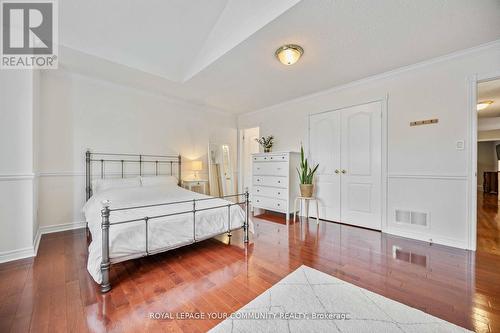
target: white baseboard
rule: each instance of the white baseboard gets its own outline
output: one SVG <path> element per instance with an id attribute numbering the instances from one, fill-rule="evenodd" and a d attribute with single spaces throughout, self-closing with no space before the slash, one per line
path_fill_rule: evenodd
<path id="1" fill-rule="evenodd" d="M 54 225 L 44 226 L 39 227 L 39 230 L 41 235 L 46 234 L 64 231 L 78 229 L 87 227 L 86 226 L 86 222 L 84 221 L 78 221 L 80 222 L 75 222 L 71 223 Z"/>
<path id="2" fill-rule="evenodd" d="M 45 226 L 39 227 L 34 239 L 33 246 L 15 250 L 10 251 L 0 252 L 0 263 L 2 263 L 17 260 L 36 256 L 42 235 L 47 234 L 64 231 L 78 229 L 86 227 L 86 222 L 79 221 L 81 222 L 76 222 L 64 224 Z"/>
<path id="3" fill-rule="evenodd" d="M 25 247 L 27 248 L 18 249 L 10 251 L 1 252 L 0 255 L 0 263 L 2 263 L 17 260 L 35 256 L 33 247 Z"/>
<path id="4" fill-rule="evenodd" d="M 388 228 L 382 232 L 397 236 L 418 240 L 435 244 L 438 244 L 452 247 L 457 248 L 471 250 L 467 245 L 466 242 L 455 239 L 450 238 L 441 236 L 435 236 L 429 237 L 429 235 L 415 232 L 407 231 L 392 228 Z"/>

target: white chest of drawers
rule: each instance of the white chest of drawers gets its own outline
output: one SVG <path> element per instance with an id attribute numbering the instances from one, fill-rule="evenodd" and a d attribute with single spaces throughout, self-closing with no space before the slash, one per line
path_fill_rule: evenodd
<path id="1" fill-rule="evenodd" d="M 251 194 L 253 207 L 282 213 L 286 214 L 286 219 L 288 223 L 290 213 L 293 213 L 293 201 L 295 197 L 299 195 L 299 182 L 296 169 L 299 164 L 300 153 L 292 152 L 274 152 L 270 153 L 258 153 L 252 155 L 252 189 Z"/>

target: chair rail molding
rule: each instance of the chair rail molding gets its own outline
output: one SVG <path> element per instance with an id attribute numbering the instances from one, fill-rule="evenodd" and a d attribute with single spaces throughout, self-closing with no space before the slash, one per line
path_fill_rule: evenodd
<path id="1" fill-rule="evenodd" d="M 407 174 L 391 173 L 387 175 L 389 179 L 432 179 L 453 180 L 468 180 L 467 175 L 460 175 L 438 174 Z"/>
<path id="2" fill-rule="evenodd" d="M 24 180 L 31 180 L 35 178 L 37 176 L 33 173 L 20 173 L 18 174 L 0 174 L 0 181 L 5 181 Z"/>
<path id="3" fill-rule="evenodd" d="M 74 177 L 85 176 L 85 172 L 81 171 L 56 171 L 54 172 L 42 172 L 38 173 L 38 176 L 41 177 Z"/>

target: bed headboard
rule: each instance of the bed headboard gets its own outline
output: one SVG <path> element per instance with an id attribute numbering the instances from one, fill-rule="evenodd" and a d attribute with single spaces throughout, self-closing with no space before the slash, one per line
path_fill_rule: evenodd
<path id="1" fill-rule="evenodd" d="M 176 176 L 178 179 L 178 184 L 181 185 L 181 155 L 160 155 L 138 154 L 102 153 L 92 152 L 88 149 L 85 154 L 86 166 L 86 201 L 92 196 L 92 179 L 97 178 L 106 178 L 107 176 L 113 178 L 122 178 L 147 175 L 157 175 L 155 176 L 165 175 Z M 108 172 L 105 168 L 108 167 Z"/>

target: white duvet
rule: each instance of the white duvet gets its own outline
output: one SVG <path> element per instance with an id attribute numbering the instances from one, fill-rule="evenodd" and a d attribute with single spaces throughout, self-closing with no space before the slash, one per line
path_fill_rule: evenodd
<path id="1" fill-rule="evenodd" d="M 87 269 L 97 283 L 101 283 L 102 279 L 100 268 L 102 254 L 101 211 L 103 201 L 109 200 L 111 209 L 118 208 L 205 198 L 209 198 L 208 196 L 189 191 L 177 186 L 163 186 L 154 186 L 112 189 L 106 190 L 91 197 L 83 209 L 92 237 L 92 241 L 89 247 L 89 252 Z M 150 219 L 148 223 L 148 252 L 157 252 L 167 248 L 173 248 L 188 244 L 193 241 L 193 212 L 185 214 L 154 219 Z M 111 262 L 116 262 L 142 256 L 146 253 L 145 228 L 145 221 L 134 222 L 110 226 L 109 246 Z M 230 210 L 230 228 L 235 229 L 243 226 L 245 217 L 243 208 L 235 204 L 230 209 L 226 207 L 196 212 L 196 240 L 207 238 L 229 231 L 228 216 Z M 110 223 L 121 221 L 193 210 L 193 203 L 187 203 L 111 212 L 110 217 Z M 196 202 L 196 209 L 200 209 L 225 205 L 232 203 L 222 198 Z M 249 229 L 253 233 L 253 226 L 250 222 Z"/>

